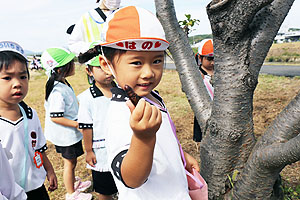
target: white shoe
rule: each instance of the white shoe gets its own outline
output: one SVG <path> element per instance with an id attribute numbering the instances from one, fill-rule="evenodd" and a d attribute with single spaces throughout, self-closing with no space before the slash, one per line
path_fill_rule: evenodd
<path id="1" fill-rule="evenodd" d="M 92 198 L 92 194 L 88 193 L 81 193 L 78 191 L 73 192 L 75 193 L 69 194 L 67 192 L 66 196 L 66 200 L 91 200 Z"/>
<path id="2" fill-rule="evenodd" d="M 83 183 L 79 177 L 75 177 L 76 182 L 74 184 L 74 190 L 77 190 L 81 192 L 86 190 L 87 189 L 91 186 L 91 181 L 83 181 Z"/>

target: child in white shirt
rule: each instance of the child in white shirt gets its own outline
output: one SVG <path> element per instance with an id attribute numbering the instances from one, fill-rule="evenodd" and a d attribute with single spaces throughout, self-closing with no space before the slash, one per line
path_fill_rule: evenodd
<path id="1" fill-rule="evenodd" d="M 23 101 L 28 91 L 28 87 L 29 73 L 27 64 L 28 62 L 21 46 L 13 42 L 7 41 L 2 41 L 0 44 L 0 105 L 0 139 L 3 146 L 12 157 L 9 162 L 14 174 L 15 180 L 25 191 L 29 199 L 50 199 L 44 185 L 45 178 L 47 177 L 50 184 L 49 191 L 54 191 L 57 187 L 57 179 L 52 166 L 45 152 L 47 148 L 46 143 L 39 119 L 35 110 L 26 105 Z"/>
<path id="2" fill-rule="evenodd" d="M 77 162 L 77 157 L 83 154 L 82 141 L 82 135 L 78 129 L 77 115 L 78 113 L 78 103 L 74 92 L 71 86 L 65 78 L 75 74 L 74 54 L 63 48 L 49 48 L 41 55 L 42 66 L 46 69 L 46 73 L 49 78 L 46 84 L 45 107 L 46 112 L 45 121 L 45 137 L 54 144 L 57 152 L 61 153 L 64 163 L 64 171 L 63 176 L 65 187 L 67 192 L 66 197 L 67 200 L 79 199 L 84 200 L 89 200 L 93 197 L 91 194 L 79 192 L 86 189 L 91 185 L 90 181 L 81 182 L 80 180 L 76 185 L 75 170 Z"/>
<path id="3" fill-rule="evenodd" d="M 112 89 L 113 96 L 107 112 L 105 125 L 106 137 L 106 143 L 108 151 L 108 158 L 119 193 L 119 200 L 149 200 L 161 199 L 168 200 L 190 200 L 187 182 L 187 178 L 173 124 L 162 100 L 153 90 L 159 83 L 162 77 L 165 55 L 165 51 L 170 44 L 165 40 L 165 35 L 162 26 L 156 17 L 148 11 L 139 7 L 129 6 L 120 9 L 108 17 L 102 35 L 102 41 L 99 45 L 79 56 L 79 61 L 83 62 L 99 54 L 100 65 L 105 72 L 113 75 L 120 87 Z M 144 97 L 135 106 L 128 100 L 128 96 L 123 89 L 128 84 L 138 96 Z M 186 169 L 190 171 L 194 168 L 199 171 L 198 162 L 188 154 L 184 153 L 187 163 Z"/>
<path id="4" fill-rule="evenodd" d="M 111 173 L 107 159 L 107 151 L 104 128 L 104 123 L 109 105 L 112 97 L 111 89 L 114 84 L 112 75 L 108 74 L 102 70 L 99 61 L 99 56 L 98 56 L 86 63 L 87 67 L 86 68 L 90 83 L 92 83 L 91 87 L 86 90 L 78 96 L 79 102 L 79 109 L 78 116 L 79 128 L 82 129 L 84 140 L 84 144 L 86 152 L 86 156 L 87 168 L 92 169 L 93 185 L 94 190 L 98 193 L 98 199 L 112 199 L 112 195 L 116 193 L 117 189 Z"/>

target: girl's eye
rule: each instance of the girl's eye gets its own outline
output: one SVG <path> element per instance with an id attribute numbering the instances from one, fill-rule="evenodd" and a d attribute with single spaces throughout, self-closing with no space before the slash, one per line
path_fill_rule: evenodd
<path id="1" fill-rule="evenodd" d="M 160 59 L 158 59 L 153 62 L 154 64 L 158 64 L 162 63 L 162 60 Z"/>
<path id="2" fill-rule="evenodd" d="M 11 77 L 4 77 L 1 79 L 7 80 L 11 80 Z"/>
<path id="3" fill-rule="evenodd" d="M 132 62 L 129 64 L 135 65 L 139 65 L 143 64 L 139 61 L 134 61 L 136 62 Z"/>
<path id="4" fill-rule="evenodd" d="M 27 79 L 27 76 L 21 76 L 21 79 Z"/>

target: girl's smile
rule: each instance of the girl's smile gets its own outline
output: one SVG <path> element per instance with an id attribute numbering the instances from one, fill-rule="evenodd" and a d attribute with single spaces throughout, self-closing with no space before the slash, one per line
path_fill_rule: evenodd
<path id="1" fill-rule="evenodd" d="M 161 79 L 163 71 L 164 59 L 164 51 L 152 51 L 148 52 L 144 51 L 128 51 L 120 56 L 114 58 L 113 63 L 113 70 L 116 77 L 115 77 L 120 87 L 124 88 L 125 85 L 129 85 L 134 91 L 137 95 L 141 96 L 145 96 L 149 95 L 152 90 L 158 85 Z M 101 66 L 107 66 L 107 65 L 104 59 L 102 59 Z M 108 67 L 104 67 L 107 73 L 111 73 Z"/>

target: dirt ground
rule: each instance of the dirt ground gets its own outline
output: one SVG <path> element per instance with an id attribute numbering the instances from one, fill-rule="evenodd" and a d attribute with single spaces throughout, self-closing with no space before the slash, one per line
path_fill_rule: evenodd
<path id="1" fill-rule="evenodd" d="M 274 76 L 264 75 L 259 77 L 259 83 L 255 92 L 254 99 L 254 122 L 256 137 L 262 135 L 268 126 L 279 112 L 294 98 L 299 91 L 300 87 L 300 78 L 294 78 L 276 77 Z M 181 90 L 180 82 L 176 71 L 172 70 L 166 70 L 160 84 L 157 88 L 161 95 L 164 99 L 173 120 L 177 128 L 177 133 L 180 141 L 184 149 L 200 161 L 199 157 L 199 148 L 201 144 L 192 141 L 193 114 L 184 93 Z M 30 90 L 25 100 L 31 106 L 37 110 L 42 126 L 44 126 L 44 110 L 43 106 L 44 100 L 44 88 L 47 78 L 39 73 L 33 74 L 30 83 Z M 65 191 L 62 178 L 63 164 L 61 157 L 56 153 L 53 145 L 48 143 L 49 150 L 47 152 L 48 156 L 52 163 L 56 172 L 59 182 L 59 189 L 54 192 L 50 193 L 51 199 L 57 200 L 64 199 Z M 300 185 L 300 161 L 284 168 L 281 174 L 286 188 L 291 188 L 293 192 L 296 187 Z M 68 79 L 75 91 L 76 95 L 88 88 L 84 68 L 78 68 L 75 75 Z M 86 169 L 84 155 L 78 158 L 78 164 L 75 173 L 85 180 L 91 180 L 91 175 L 90 171 Z M 93 193 L 95 200 L 97 194 Z M 90 188 L 87 192 L 91 192 Z M 48 184 L 46 180 L 46 185 Z"/>

